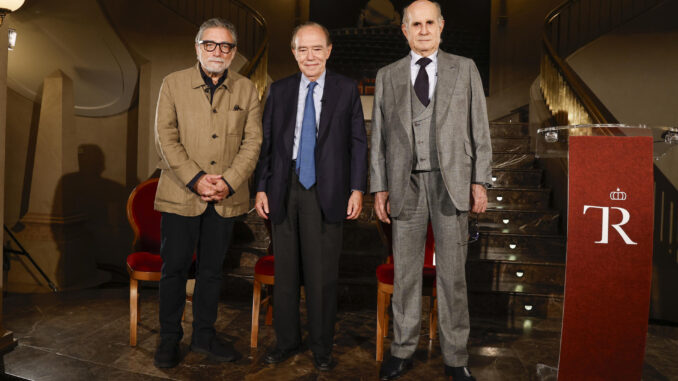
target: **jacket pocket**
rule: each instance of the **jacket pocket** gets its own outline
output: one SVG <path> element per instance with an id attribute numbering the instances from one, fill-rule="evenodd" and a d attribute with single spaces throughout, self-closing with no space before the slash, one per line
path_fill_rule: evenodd
<path id="1" fill-rule="evenodd" d="M 243 131 L 246 121 L 248 113 L 247 110 L 242 109 L 234 111 L 232 110 L 227 112 L 227 135 L 235 135 L 242 136 Z"/>

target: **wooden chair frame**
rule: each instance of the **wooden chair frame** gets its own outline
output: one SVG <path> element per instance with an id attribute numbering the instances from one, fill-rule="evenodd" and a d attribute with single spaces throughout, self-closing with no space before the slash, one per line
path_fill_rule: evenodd
<path id="1" fill-rule="evenodd" d="M 127 268 L 130 278 L 130 346 L 137 346 L 137 334 L 140 312 L 140 302 L 139 297 L 140 281 L 160 281 L 161 273 L 157 272 L 135 271 L 127 263 Z M 151 178 L 136 186 L 128 198 L 126 209 L 127 217 L 130 225 L 134 233 L 134 239 L 132 247 L 136 247 L 139 240 L 141 232 L 139 227 L 134 219 L 132 207 L 134 198 L 137 196 L 138 190 L 150 184 L 158 182 L 158 178 Z M 186 302 L 192 302 L 192 296 L 187 295 Z M 185 309 L 181 319 L 185 319 Z"/>
<path id="2" fill-rule="evenodd" d="M 273 299 L 272 301 L 274 282 L 275 284 L 275 276 L 261 274 L 257 274 L 255 269 L 253 289 L 252 315 L 251 328 L 251 340 L 250 344 L 251 348 L 257 348 L 258 344 L 259 318 L 261 305 L 266 311 L 265 324 L 269 326 L 272 325 L 273 315 Z M 273 255 L 272 244 L 272 233 L 270 220 L 265 220 L 264 223 L 270 238 L 270 242 L 267 251 L 267 255 Z M 267 295 L 262 301 L 261 296 L 262 285 L 266 287 L 267 291 Z"/>
<path id="3" fill-rule="evenodd" d="M 257 348 L 258 342 L 259 318 L 261 306 L 262 307 L 267 310 L 265 320 L 265 324 L 269 326 L 272 325 L 273 315 L 272 292 L 272 288 L 274 285 L 274 276 L 264 275 L 255 273 L 254 278 L 253 298 L 252 307 L 251 341 L 250 346 L 253 348 Z M 267 295 L 262 301 L 261 296 L 262 285 L 267 288 Z"/>

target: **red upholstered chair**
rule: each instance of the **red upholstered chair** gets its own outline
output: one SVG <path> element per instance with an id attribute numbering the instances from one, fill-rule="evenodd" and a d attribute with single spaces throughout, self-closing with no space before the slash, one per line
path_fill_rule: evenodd
<path id="1" fill-rule="evenodd" d="M 130 194 L 126 207 L 128 220 L 135 234 L 133 246 L 136 251 L 127 257 L 127 269 L 130 276 L 130 346 L 136 346 L 137 338 L 137 328 L 139 321 L 140 310 L 139 299 L 139 281 L 159 281 L 161 277 L 162 260 L 159 254 L 161 237 L 160 230 L 160 223 L 161 213 L 154 210 L 154 201 L 158 182 L 158 178 L 152 178 L 138 185 Z M 191 301 L 191 297 L 187 295 L 187 301 Z M 195 262 L 195 253 L 193 258 Z"/>
<path id="2" fill-rule="evenodd" d="M 389 317 L 387 309 L 390 303 L 391 296 L 393 292 L 394 268 L 392 250 L 392 238 L 391 225 L 382 223 L 381 221 L 377 220 L 378 229 L 384 245 L 388 248 L 389 256 L 386 263 L 378 266 L 376 272 L 378 283 L 377 318 L 376 361 L 383 361 L 383 339 L 388 335 Z M 433 263 L 433 259 L 435 246 L 432 228 L 429 222 L 425 250 L 425 258 L 422 276 L 423 276 L 423 283 L 422 294 L 430 298 L 429 323 L 429 338 L 432 340 L 436 338 L 437 332 L 437 311 L 436 288 L 436 269 Z"/>
<path id="3" fill-rule="evenodd" d="M 272 325 L 273 314 L 272 293 L 272 288 L 274 285 L 274 259 L 272 247 L 272 238 L 270 220 L 265 220 L 265 225 L 271 239 L 271 242 L 267 250 L 267 255 L 260 258 L 255 265 L 253 296 L 252 313 L 251 336 L 251 348 L 256 348 L 258 341 L 259 317 L 261 307 L 267 310 L 265 322 L 266 325 Z M 261 301 L 261 294 L 262 284 L 268 289 L 267 296 Z"/>

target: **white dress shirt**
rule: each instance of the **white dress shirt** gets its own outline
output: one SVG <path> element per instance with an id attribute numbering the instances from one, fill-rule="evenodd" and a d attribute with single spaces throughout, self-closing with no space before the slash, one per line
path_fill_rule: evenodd
<path id="1" fill-rule="evenodd" d="M 435 86 L 437 81 L 437 56 L 438 50 L 431 54 L 428 58 L 432 60 L 425 68 L 428 75 L 429 81 L 429 99 L 432 99 L 435 90 Z M 421 66 L 417 64 L 417 61 L 423 57 L 411 50 L 411 62 L 410 66 L 411 70 L 411 80 L 413 87 L 417 76 Z"/>
<path id="2" fill-rule="evenodd" d="M 292 160 L 296 160 L 298 151 L 306 99 L 309 87 L 311 81 L 302 72 L 299 89 L 296 120 L 294 137 L 293 154 Z M 326 72 L 325 70 L 317 80 L 316 79 L 317 84 L 314 89 L 313 98 L 316 117 L 316 134 L 318 129 L 321 110 L 321 100 L 323 95 Z"/>

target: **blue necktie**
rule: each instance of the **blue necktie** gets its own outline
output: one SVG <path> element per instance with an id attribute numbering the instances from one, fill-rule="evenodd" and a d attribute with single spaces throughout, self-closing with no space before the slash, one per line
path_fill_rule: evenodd
<path id="1" fill-rule="evenodd" d="M 308 190 L 316 183 L 315 168 L 315 159 L 314 154 L 316 142 L 316 114 L 313 97 L 314 87 L 318 84 L 315 82 L 310 82 L 306 99 L 304 109 L 300 139 L 296 164 L 296 168 L 300 183 Z"/>

